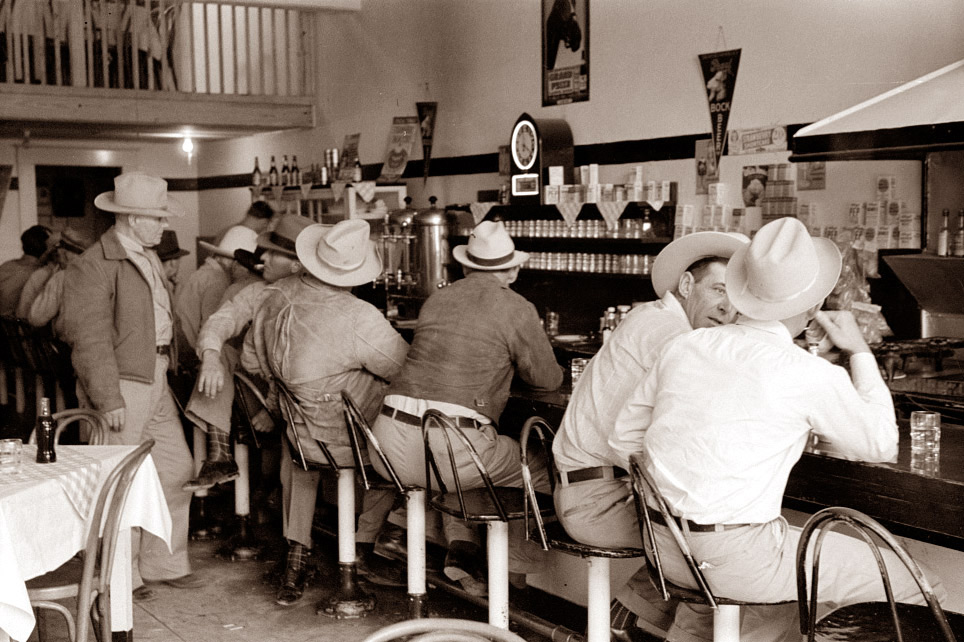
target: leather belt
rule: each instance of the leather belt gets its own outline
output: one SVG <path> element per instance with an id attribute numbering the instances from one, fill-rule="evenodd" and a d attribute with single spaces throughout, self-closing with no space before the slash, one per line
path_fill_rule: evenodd
<path id="1" fill-rule="evenodd" d="M 156 345 L 156 354 L 164 356 L 169 356 L 171 352 L 171 347 L 168 343 L 163 345 Z"/>
<path id="2" fill-rule="evenodd" d="M 379 413 L 401 423 L 421 427 L 422 423 L 421 417 L 400 410 L 387 405 L 383 405 Z M 488 425 L 468 417 L 456 416 L 451 418 L 459 428 L 469 428 L 476 429 L 483 425 Z"/>
<path id="3" fill-rule="evenodd" d="M 572 471 L 557 471 L 557 478 L 560 484 L 564 487 L 574 483 L 598 479 L 605 479 L 609 480 L 616 479 L 628 476 L 628 472 L 623 468 L 615 466 L 599 466 L 580 469 Z"/>
<path id="4" fill-rule="evenodd" d="M 688 530 L 692 532 L 720 532 L 750 526 L 754 526 L 757 524 L 713 524 L 709 525 L 696 523 L 690 520 L 673 516 L 674 519 L 681 530 Z M 646 510 L 652 522 L 663 526 L 667 526 L 662 513 L 647 506 Z"/>

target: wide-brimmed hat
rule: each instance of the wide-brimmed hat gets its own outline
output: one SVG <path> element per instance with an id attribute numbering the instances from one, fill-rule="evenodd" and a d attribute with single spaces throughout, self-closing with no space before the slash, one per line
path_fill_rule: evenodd
<path id="1" fill-rule="evenodd" d="M 180 247 L 178 241 L 176 232 L 173 230 L 164 230 L 159 244 L 154 248 L 158 258 L 162 261 L 166 261 L 176 259 L 190 254 L 190 252 Z"/>
<path id="2" fill-rule="evenodd" d="M 68 228 L 61 231 L 59 242 L 59 247 L 74 253 L 79 254 L 83 253 L 93 242 L 88 236 L 77 230 Z"/>
<path id="3" fill-rule="evenodd" d="M 167 182 L 161 178 L 140 172 L 126 172 L 115 177 L 114 182 L 115 189 L 98 195 L 93 202 L 95 206 L 105 211 L 157 217 L 177 217 L 184 213 L 182 206 L 167 194 Z"/>
<path id="4" fill-rule="evenodd" d="M 759 320 L 784 320 L 799 314 L 819 303 L 834 289 L 840 273 L 842 261 L 840 252 L 834 243 L 828 239 L 811 237 L 805 226 L 797 219 L 788 217 L 775 220 L 761 227 L 751 243 L 735 252 L 729 262 L 726 273 L 726 290 L 731 303 L 742 315 Z"/>
<path id="5" fill-rule="evenodd" d="M 292 257 L 297 257 L 296 240 L 302 231 L 313 223 L 310 218 L 296 214 L 282 215 L 272 231 L 261 233 L 257 238 L 257 247 L 282 253 Z"/>
<path id="6" fill-rule="evenodd" d="M 348 219 L 340 222 L 333 226 L 318 224 L 309 225 L 297 236 L 296 249 L 298 260 L 313 276 L 326 283 L 340 287 L 352 287 L 373 281 L 382 272 L 382 263 L 377 253 L 375 245 L 370 239 L 370 227 L 367 221 L 359 219 Z"/>
<path id="7" fill-rule="evenodd" d="M 742 234 L 707 231 L 688 234 L 676 239 L 662 249 L 654 261 L 651 273 L 652 284 L 657 297 L 662 297 L 666 292 L 674 289 L 678 284 L 681 277 L 693 263 L 705 258 L 716 257 L 728 259 L 739 249 L 749 243 L 749 238 Z"/>
<path id="8" fill-rule="evenodd" d="M 255 252 L 257 245 L 257 234 L 249 228 L 239 225 L 229 228 L 217 245 L 204 241 L 199 241 L 199 246 L 217 256 L 234 259 L 236 250 L 245 250 L 249 252 Z"/>
<path id="9" fill-rule="evenodd" d="M 476 270 L 493 271 L 508 269 L 525 263 L 529 257 L 528 253 L 516 250 L 513 242 L 502 222 L 483 221 L 472 231 L 467 244 L 458 246 L 453 249 L 453 256 L 461 264 Z"/>

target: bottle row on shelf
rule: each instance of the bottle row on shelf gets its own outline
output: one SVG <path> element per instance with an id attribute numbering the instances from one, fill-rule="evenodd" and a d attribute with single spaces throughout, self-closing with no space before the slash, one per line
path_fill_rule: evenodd
<path id="1" fill-rule="evenodd" d="M 631 238 L 640 239 L 656 239 L 656 232 L 647 214 L 643 219 L 620 219 L 614 228 L 609 228 L 604 220 L 577 220 L 572 225 L 563 220 L 533 220 L 505 221 L 504 224 L 510 236 L 518 238 Z"/>
<path id="2" fill-rule="evenodd" d="M 563 252 L 530 252 L 525 268 L 532 270 L 621 274 L 632 274 L 649 275 L 653 259 L 650 255 L 636 254 L 571 253 Z"/>
<path id="3" fill-rule="evenodd" d="M 306 184 L 328 186 L 335 178 L 339 164 L 338 148 L 325 149 L 325 164 L 311 163 L 308 169 L 303 171 L 299 169 L 297 156 L 293 154 L 290 166 L 287 155 L 283 155 L 283 164 L 279 172 L 274 154 L 270 158 L 270 166 L 267 173 L 262 173 L 259 164 L 259 160 L 256 156 L 251 177 L 251 185 L 263 187 L 280 186 L 296 186 Z M 353 173 L 353 180 L 357 182 L 362 180 L 362 169 L 360 163 L 356 158 Z"/>

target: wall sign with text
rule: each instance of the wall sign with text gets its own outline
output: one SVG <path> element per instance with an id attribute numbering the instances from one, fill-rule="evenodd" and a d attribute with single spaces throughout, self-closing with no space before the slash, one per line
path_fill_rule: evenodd
<path id="1" fill-rule="evenodd" d="M 542 105 L 549 106 L 589 100 L 589 0 L 542 0 Z"/>

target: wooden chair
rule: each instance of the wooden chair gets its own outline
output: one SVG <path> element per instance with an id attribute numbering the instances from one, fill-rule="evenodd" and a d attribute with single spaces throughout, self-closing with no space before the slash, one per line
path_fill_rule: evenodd
<path id="1" fill-rule="evenodd" d="M 541 505 L 552 505 L 552 498 L 536 491 L 532 482 L 529 463 L 530 438 L 535 434 L 545 455 L 551 487 L 555 488 L 556 471 L 552 455 L 551 443 L 555 435 L 554 431 L 542 417 L 532 417 L 524 425 L 520 437 L 522 452 L 522 466 L 526 495 L 526 534 L 537 536 L 544 550 L 554 550 L 586 559 L 588 564 L 587 577 L 587 642 L 607 642 L 611 639 L 610 614 L 611 591 L 610 580 L 610 560 L 643 557 L 646 552 L 641 548 L 630 547 L 620 548 L 593 546 L 579 542 L 570 537 L 559 522 L 546 523 L 542 515 L 547 509 L 541 509 Z M 528 519 L 531 511 L 536 527 L 534 531 L 529 528 Z"/>
<path id="2" fill-rule="evenodd" d="M 495 486 L 480 457 L 455 419 L 430 408 L 422 417 L 422 430 L 425 454 L 426 490 L 430 505 L 435 509 L 469 522 L 487 524 L 488 603 L 489 623 L 508 630 L 509 618 L 508 579 L 508 521 L 518 519 L 524 519 L 526 515 L 526 499 L 523 489 Z M 463 449 L 469 454 L 483 483 L 482 487 L 464 490 L 458 473 L 452 441 L 453 436 Z M 455 491 L 448 492 L 440 474 L 437 462 L 429 442 L 429 429 L 438 428 L 445 444 Z M 431 477 L 433 472 L 438 483 L 440 492 L 433 494 Z"/>
<path id="3" fill-rule="evenodd" d="M 897 540 L 879 523 L 861 512 L 846 507 L 829 507 L 812 515 L 803 528 L 797 551 L 797 579 L 801 632 L 812 642 L 816 639 L 843 641 L 849 640 L 890 639 L 895 635 L 898 642 L 943 640 L 953 642 L 958 639 L 964 640 L 964 615 L 944 612 L 923 572 Z M 877 562 L 887 601 L 858 603 L 839 608 L 817 621 L 818 586 L 820 555 L 825 535 L 840 523 L 850 527 L 869 547 Z M 897 556 L 913 577 L 928 606 L 895 603 L 889 575 L 874 535 Z M 806 568 L 807 548 L 812 537 L 816 537 L 812 558 L 810 588 L 808 597 Z"/>
<path id="4" fill-rule="evenodd" d="M 86 424 L 89 431 L 87 445 L 106 445 L 108 441 L 109 426 L 103 413 L 92 409 L 79 408 L 65 410 L 51 414 L 56 424 L 55 435 L 55 442 L 59 443 L 65 430 L 70 424 L 82 422 Z M 29 437 L 29 443 L 36 444 L 37 439 L 36 431 L 32 430 Z"/>
<path id="5" fill-rule="evenodd" d="M 80 554 L 54 571 L 28 581 L 27 588 L 31 604 L 36 608 L 55 609 L 65 617 L 71 642 L 87 642 L 91 620 L 97 627 L 98 640 L 111 640 L 110 579 L 121 517 L 133 477 L 155 443 L 149 439 L 127 455 L 109 475 L 101 489 L 92 512 L 85 547 Z M 55 601 L 69 598 L 77 599 L 77 612 L 76 623 L 69 609 Z"/>
<path id="6" fill-rule="evenodd" d="M 383 628 L 365 638 L 362 642 L 388 642 L 406 640 L 410 642 L 524 642 L 524 638 L 504 629 L 488 624 L 469 620 L 446 618 L 433 618 L 431 619 L 414 619 L 396 623 Z"/>
<path id="7" fill-rule="evenodd" d="M 645 466 L 646 456 L 644 451 L 632 455 L 630 459 L 630 471 L 643 542 L 649 541 L 652 547 L 652 559 L 647 557 L 651 578 L 665 600 L 673 598 L 686 602 L 704 604 L 713 609 L 713 642 L 740 642 L 740 607 L 746 605 L 785 604 L 793 601 L 769 602 L 743 601 L 725 598 L 713 592 L 694 557 L 678 524 L 678 518 L 673 515 Z M 666 579 L 662 569 L 660 554 L 654 534 L 651 513 L 655 509 L 670 532 L 687 564 L 697 589 L 692 589 L 677 585 Z"/>

